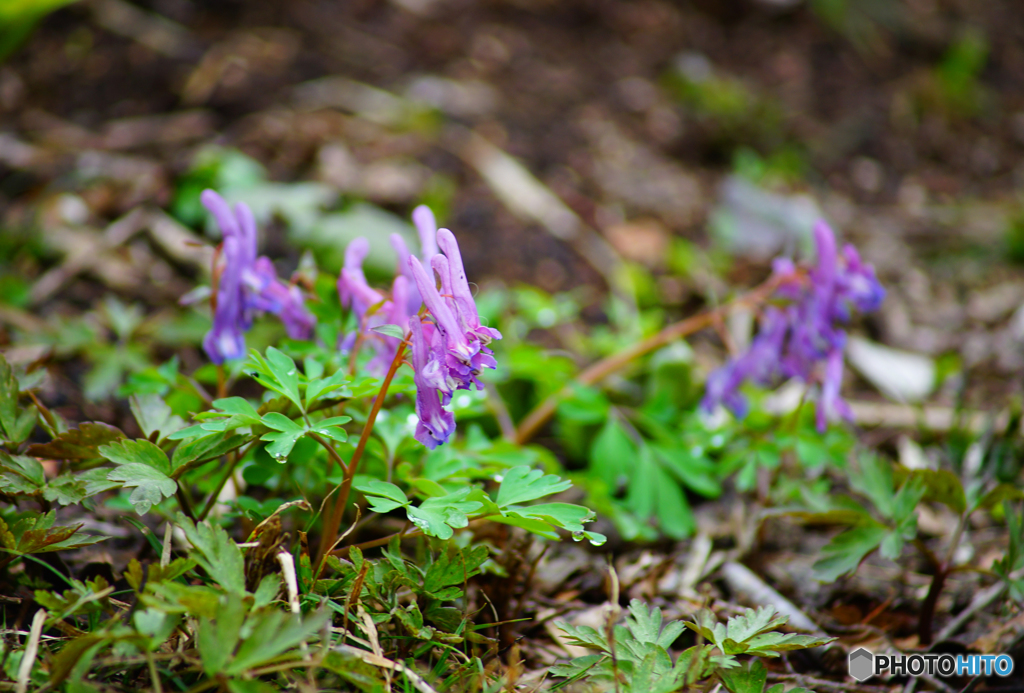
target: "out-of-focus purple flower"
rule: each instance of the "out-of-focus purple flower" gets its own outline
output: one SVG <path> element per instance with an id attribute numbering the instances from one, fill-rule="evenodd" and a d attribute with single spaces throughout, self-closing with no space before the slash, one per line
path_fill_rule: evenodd
<path id="1" fill-rule="evenodd" d="M 221 231 L 223 239 L 221 248 L 213 326 L 204 339 L 203 346 L 210 359 L 216 364 L 245 356 L 244 332 L 251 327 L 254 314 L 258 311 L 273 313 L 282 320 L 290 337 L 297 339 L 309 339 L 316 319 L 305 308 L 302 294 L 298 288 L 280 281 L 268 257 L 257 257 L 257 227 L 251 211 L 244 203 L 237 203 L 233 211 L 219 194 L 209 188 L 200 195 L 201 202 L 214 217 Z"/>
<path id="2" fill-rule="evenodd" d="M 419 312 L 422 301 L 408 264 L 411 254 L 401 234 L 392 234 L 390 242 L 398 257 L 399 274 L 395 279 L 389 296 L 369 286 L 361 266 L 370 250 L 369 242 L 361 237 L 352 240 L 346 249 L 344 267 L 338 281 L 338 290 L 342 305 L 351 309 L 357 318 L 360 329 L 345 336 L 340 345 L 341 351 L 350 352 L 360 334 L 375 354 L 367 366 L 371 373 L 383 375 L 394 356 L 401 340 L 374 332 L 373 328 L 388 324 L 405 326 L 410 316 Z M 425 261 L 437 253 L 436 235 L 437 231 L 434 216 L 430 209 L 422 205 L 413 210 L 413 221 L 417 228 Z"/>
<path id="3" fill-rule="evenodd" d="M 769 305 L 761 315 L 759 332 L 748 351 L 735 358 L 709 376 L 702 405 L 707 411 L 722 403 L 740 417 L 745 413 L 746 403 L 738 389 L 746 380 L 765 386 L 783 378 L 799 377 L 806 382 L 820 382 L 816 419 L 819 430 L 824 430 L 828 420 L 852 417 L 849 407 L 840 397 L 846 332 L 841 326 L 850 320 L 853 311 L 866 312 L 877 310 L 886 295 L 870 265 L 862 262 L 856 250 L 850 244 L 837 253 L 834 234 L 824 221 L 815 224 L 814 237 L 817 250 L 817 264 L 805 273 L 800 272 L 789 259 L 777 259 L 773 265 L 773 273 L 778 285 L 774 297 L 784 302 L 781 306 Z"/>

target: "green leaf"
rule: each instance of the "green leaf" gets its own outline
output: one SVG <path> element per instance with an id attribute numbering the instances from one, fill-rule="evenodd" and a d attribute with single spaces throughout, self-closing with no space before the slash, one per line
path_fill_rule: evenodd
<path id="1" fill-rule="evenodd" d="M 260 440 L 272 442 L 266 448 L 267 452 L 279 462 L 284 462 L 299 438 L 306 433 L 306 429 L 282 414 L 273 412 L 264 416 L 262 420 L 264 425 L 275 430 L 262 436 Z"/>
<path id="2" fill-rule="evenodd" d="M 349 375 L 342 369 L 338 369 L 333 375 L 326 378 L 311 378 L 306 387 L 306 405 L 309 409 L 315 401 L 324 398 L 343 398 L 353 396 L 346 386 L 350 381 Z"/>
<path id="3" fill-rule="evenodd" d="M 610 405 L 607 399 L 599 389 L 582 385 L 578 383 L 571 383 L 571 395 L 559 401 L 557 409 L 559 416 L 572 421 L 585 424 L 594 424 L 608 420 Z"/>
<path id="4" fill-rule="evenodd" d="M 45 472 L 40 462 L 33 457 L 14 455 L 9 455 L 0 451 L 0 472 L 4 472 L 0 477 L 0 487 L 6 492 L 7 488 L 14 486 L 26 486 L 32 489 L 38 489 L 46 484 Z"/>
<path id="5" fill-rule="evenodd" d="M 723 684 L 730 693 L 763 693 L 767 678 L 767 670 L 763 662 L 754 659 L 745 666 L 728 669 L 722 669 L 718 672 Z"/>
<path id="6" fill-rule="evenodd" d="M 245 594 L 244 560 L 240 549 L 222 527 L 205 522 L 195 525 L 180 512 L 177 516 L 177 523 L 183 530 L 196 551 L 195 557 L 198 563 L 219 585 L 229 592 L 240 594 Z"/>
<path id="7" fill-rule="evenodd" d="M 233 660 L 227 669 L 229 675 L 237 676 L 261 664 L 268 663 L 286 651 L 298 645 L 303 641 L 318 632 L 330 618 L 330 611 L 323 609 L 303 619 L 298 615 L 276 610 L 266 611 L 253 617 L 246 625 L 246 629 L 249 633 L 238 648 Z"/>
<path id="8" fill-rule="evenodd" d="M 424 577 L 423 590 L 426 594 L 433 594 L 447 587 L 460 585 L 464 584 L 467 580 L 480 572 L 480 567 L 488 559 L 489 551 L 485 545 L 465 548 L 452 552 L 447 551 L 443 552 L 429 566 Z"/>
<path id="9" fill-rule="evenodd" d="M 252 439 L 249 435 L 238 434 L 232 435 L 227 432 L 205 436 L 191 440 L 179 445 L 174 451 L 171 461 L 171 467 L 177 478 L 182 474 L 182 467 L 192 468 L 207 461 L 215 459 L 237 449 Z"/>
<path id="10" fill-rule="evenodd" d="M 1001 483 L 981 497 L 976 506 L 977 509 L 990 509 L 1001 504 L 1005 501 L 1016 501 L 1024 498 L 1024 489 L 1019 488 L 1013 484 L 1007 483 Z"/>
<path id="11" fill-rule="evenodd" d="M 880 545 L 890 530 L 882 525 L 875 524 L 851 529 L 843 532 L 832 539 L 821 551 L 821 556 L 812 567 L 816 579 L 822 582 L 833 582 L 841 575 L 855 570 L 864 557 Z"/>
<path id="12" fill-rule="evenodd" d="M 726 638 L 739 643 L 743 643 L 760 634 L 777 628 L 788 621 L 788 617 L 777 614 L 773 607 L 761 607 L 757 609 L 747 609 L 744 613 L 729 618 L 726 629 Z"/>
<path id="13" fill-rule="evenodd" d="M 546 475 L 540 470 L 533 470 L 527 466 L 520 466 L 507 470 L 503 478 L 497 494 L 496 504 L 501 508 L 565 491 L 571 488 L 571 482 L 562 479 L 554 475 Z"/>
<path id="14" fill-rule="evenodd" d="M 34 403 L 23 408 L 14 425 L 14 429 L 9 432 L 8 438 L 12 443 L 19 444 L 26 440 L 30 436 L 36 425 L 40 413 Z"/>
<path id="15" fill-rule="evenodd" d="M 151 467 L 166 476 L 170 474 L 171 468 L 166 453 L 154 444 L 145 439 L 119 441 L 99 447 L 99 451 L 102 456 L 110 461 L 120 465 L 135 463 Z"/>
<path id="16" fill-rule="evenodd" d="M 651 446 L 659 459 L 663 462 L 666 469 L 681 483 L 690 489 L 708 498 L 714 498 L 720 496 L 722 490 L 721 485 L 717 478 L 715 465 L 708 459 L 694 456 L 689 450 L 659 446 Z"/>
<path id="17" fill-rule="evenodd" d="M 449 539 L 453 534 L 453 529 L 468 527 L 468 514 L 483 508 L 482 502 L 464 500 L 471 492 L 471 488 L 465 488 L 442 497 L 426 499 L 419 507 L 408 506 L 407 511 L 408 519 L 426 534 L 443 539 Z"/>
<path id="18" fill-rule="evenodd" d="M 231 430 L 236 428 L 260 425 L 262 420 L 256 409 L 245 399 L 241 397 L 230 397 L 213 401 L 213 406 L 220 410 L 219 412 L 209 412 L 198 417 L 207 420 L 200 426 L 207 431 L 222 431 Z"/>
<path id="19" fill-rule="evenodd" d="M 177 489 L 176 482 L 154 467 L 141 463 L 127 463 L 109 471 L 106 477 L 112 481 L 119 481 L 124 487 L 136 489 L 130 494 L 129 501 L 139 515 L 144 515 L 156 504 L 164 498 L 174 495 Z"/>
<path id="20" fill-rule="evenodd" d="M 124 438 L 124 433 L 112 426 L 97 422 L 85 422 L 80 424 L 78 428 L 65 431 L 48 443 L 30 445 L 27 449 L 27 453 L 35 457 L 58 460 L 87 461 L 101 458 L 98 448 Z"/>
<path id="21" fill-rule="evenodd" d="M 283 395 L 293 402 L 300 411 L 305 411 L 299 393 L 299 376 L 298 369 L 294 361 L 284 353 L 273 347 L 267 347 L 265 359 L 255 351 L 251 351 L 249 364 L 254 366 L 257 372 L 253 375 L 262 385 Z"/>
<path id="22" fill-rule="evenodd" d="M 391 324 L 385 324 L 376 327 L 372 327 L 371 330 L 385 336 L 392 337 L 398 339 L 404 339 L 405 335 L 405 331 L 399 325 Z"/>
<path id="23" fill-rule="evenodd" d="M 757 635 L 744 643 L 748 647 L 743 654 L 765 657 L 776 657 L 782 652 L 813 648 L 832 642 L 837 638 L 816 635 L 788 634 L 773 632 L 768 632 Z"/>
<path id="24" fill-rule="evenodd" d="M 893 518 L 894 484 L 892 466 L 886 461 L 873 454 L 865 454 L 860 456 L 857 470 L 850 475 L 851 488 L 870 498 L 881 515 L 886 518 Z"/>
<path id="25" fill-rule="evenodd" d="M 560 536 L 553 526 L 545 521 L 533 518 L 524 517 L 515 512 L 511 512 L 504 515 L 493 517 L 490 521 L 508 525 L 518 527 L 544 538 L 556 541 L 560 539 Z"/>
<path id="26" fill-rule="evenodd" d="M 407 506 L 409 501 L 405 493 L 397 486 L 388 482 L 373 479 L 368 482 L 354 485 L 356 489 L 368 497 L 367 499 L 371 504 L 371 511 L 379 513 L 386 513 L 399 507 Z"/>
<path id="27" fill-rule="evenodd" d="M 584 532 L 584 527 L 583 523 L 592 521 L 595 517 L 595 513 L 586 507 L 565 503 L 547 503 L 528 506 L 515 506 L 514 510 L 515 514 L 525 517 L 539 519 L 571 532 Z"/>
<path id="28" fill-rule="evenodd" d="M 4 356 L 0 353 L 0 425 L 10 440 L 17 426 L 19 385 L 13 371 Z"/>
<path id="29" fill-rule="evenodd" d="M 348 438 L 348 433 L 340 426 L 351 421 L 351 417 L 345 416 L 326 418 L 313 424 L 309 430 L 320 435 L 327 437 L 338 442 L 347 442 Z"/>
<path id="30" fill-rule="evenodd" d="M 130 397 L 130 406 L 135 418 L 146 438 L 153 439 L 162 438 L 184 427 L 185 423 L 181 418 L 174 414 L 163 398 L 156 394 L 141 394 Z M 154 434 L 162 434 L 154 438 Z"/>
<path id="31" fill-rule="evenodd" d="M 922 469 L 913 471 L 910 476 L 911 479 L 920 479 L 924 486 L 923 497 L 926 501 L 942 503 L 959 515 L 967 510 L 967 504 L 964 489 L 959 477 L 949 470 L 938 470 Z M 901 488 L 901 492 L 909 485 L 909 481 Z M 916 501 L 913 506 L 916 508 Z M 912 513 L 914 508 L 910 508 Z"/>
<path id="32" fill-rule="evenodd" d="M 660 469 L 654 458 L 648 445 L 642 445 L 630 478 L 630 482 L 626 498 L 626 504 L 641 521 L 646 521 L 653 516 L 656 506 L 657 488 L 660 483 L 672 483 Z"/>
<path id="33" fill-rule="evenodd" d="M 594 475 L 606 483 L 613 493 L 624 478 L 628 479 L 630 475 L 630 460 L 635 458 L 635 449 L 630 439 L 614 417 L 610 417 L 596 437 L 590 453 L 591 469 Z"/>
<path id="34" fill-rule="evenodd" d="M 225 671 L 238 642 L 246 614 L 246 607 L 240 594 L 232 593 L 221 596 L 215 620 L 204 618 L 200 620 L 196 635 L 197 640 L 196 644 L 204 670 L 207 674 L 213 676 Z"/>
<path id="35" fill-rule="evenodd" d="M 659 607 L 650 608 L 642 600 L 634 599 L 630 601 L 629 611 L 630 615 L 627 619 L 627 626 L 633 637 L 640 642 L 654 644 L 667 650 L 676 640 L 686 627 L 679 621 L 674 621 L 662 627 L 663 623 L 662 613 Z"/>

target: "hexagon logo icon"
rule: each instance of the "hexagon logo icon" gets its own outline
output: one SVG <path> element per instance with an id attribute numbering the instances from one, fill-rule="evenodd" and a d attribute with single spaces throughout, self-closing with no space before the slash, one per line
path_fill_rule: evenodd
<path id="1" fill-rule="evenodd" d="M 869 651 L 863 648 L 860 648 L 850 653 L 848 661 L 850 676 L 857 680 L 862 682 L 873 676 L 874 671 L 874 655 Z"/>

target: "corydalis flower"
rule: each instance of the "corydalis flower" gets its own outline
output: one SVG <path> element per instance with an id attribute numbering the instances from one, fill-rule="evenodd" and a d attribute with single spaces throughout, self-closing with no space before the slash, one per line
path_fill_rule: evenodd
<path id="1" fill-rule="evenodd" d="M 360 334 L 376 354 L 367 366 L 371 373 L 382 375 L 395 355 L 401 340 L 374 332 L 373 328 L 388 324 L 406 326 L 410 315 L 417 313 L 421 304 L 419 294 L 409 277 L 402 273 L 395 277 L 389 297 L 369 286 L 361 266 L 371 249 L 367 239 L 360 237 L 352 240 L 346 248 L 344 265 L 337 286 L 342 306 L 351 309 L 357 320 L 358 330 L 345 336 L 340 346 L 343 352 L 351 352 Z M 419 231 L 423 252 L 436 253 L 435 228 L 433 214 L 424 205 L 413 211 L 413 218 Z M 404 273 L 410 253 L 400 234 L 392 234 L 391 243 L 399 259 L 399 267 Z"/>
<path id="2" fill-rule="evenodd" d="M 431 272 L 415 257 L 409 257 L 408 266 L 431 321 L 422 325 L 418 315 L 412 317 L 409 323 L 412 336 L 413 365 L 416 372 L 418 422 L 415 437 L 431 449 L 445 442 L 455 431 L 454 420 L 440 414 L 451 415 L 441 406 L 448 403 L 455 390 L 484 388 L 477 377 L 484 368 L 495 368 L 497 364 L 488 345 L 492 340 L 502 338 L 498 331 L 482 325 L 466 276 L 458 244 L 450 230 L 440 229 L 437 233 L 437 241 L 444 254 L 435 254 L 430 261 Z M 441 287 L 440 293 L 433 276 L 436 271 Z"/>
<path id="3" fill-rule="evenodd" d="M 782 378 L 798 377 L 807 382 L 819 382 L 821 386 L 816 408 L 817 428 L 824 431 L 828 420 L 852 417 L 849 407 L 840 396 L 846 333 L 841 326 L 850 320 L 853 312 L 872 312 L 880 306 L 885 294 L 870 265 L 862 262 L 856 250 L 849 244 L 838 254 L 833 232 L 824 221 L 816 223 L 813 234 L 817 250 L 817 265 L 803 274 L 787 259 L 776 260 L 772 269 L 779 286 L 775 296 L 785 302 L 780 306 L 770 305 L 762 312 L 759 332 L 748 350 L 709 376 L 702 406 L 708 411 L 721 403 L 741 417 L 746 411 L 746 402 L 738 390 L 745 380 L 766 386 Z"/>
<path id="4" fill-rule="evenodd" d="M 296 339 L 309 339 L 316 319 L 305 308 L 301 291 L 293 285 L 283 283 L 278 278 L 271 261 L 265 256 L 257 257 L 257 231 L 255 219 L 247 205 L 238 202 L 233 211 L 223 198 L 214 191 L 207 189 L 200 196 L 201 201 L 214 217 L 221 231 L 223 240 L 218 264 L 214 276 L 218 276 L 213 326 L 204 339 L 203 346 L 210 359 L 216 364 L 245 356 L 244 334 L 251 326 L 256 311 L 273 313 L 281 319 L 289 336 Z"/>
<path id="5" fill-rule="evenodd" d="M 449 440 L 456 428 L 454 415 L 443 408 L 441 392 L 438 386 L 444 384 L 439 372 L 440 356 L 432 351 L 424 335 L 424 328 L 418 316 L 413 316 L 409 322 L 413 367 L 415 372 L 414 381 L 417 389 L 415 407 L 418 420 L 414 434 L 415 438 L 429 448 L 433 449 Z"/>

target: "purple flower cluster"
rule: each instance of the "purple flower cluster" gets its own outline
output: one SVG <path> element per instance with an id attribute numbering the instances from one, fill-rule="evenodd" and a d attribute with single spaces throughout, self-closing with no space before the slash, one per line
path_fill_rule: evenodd
<path id="1" fill-rule="evenodd" d="M 406 326 L 410 317 L 419 311 L 422 301 L 408 264 L 410 253 L 402 236 L 396 233 L 391 235 L 390 241 L 399 259 L 400 273 L 394 279 L 389 297 L 368 285 L 362 265 L 370 250 L 370 243 L 364 238 L 355 238 L 346 248 L 344 266 L 338 280 L 337 286 L 342 306 L 351 310 L 357 318 L 358 330 L 345 336 L 341 344 L 341 350 L 346 353 L 351 351 L 359 338 L 374 351 L 375 355 L 367 365 L 369 372 L 376 375 L 384 375 L 402 340 L 375 332 L 373 328 L 388 324 Z M 420 238 L 422 254 L 425 263 L 437 252 L 437 229 L 434 215 L 428 207 L 421 205 L 415 209 L 412 216 Z"/>
<path id="2" fill-rule="evenodd" d="M 362 270 L 362 263 L 369 250 L 368 242 L 361 238 L 353 240 L 346 250 L 345 266 L 337 284 L 343 305 L 352 309 L 359 322 L 359 336 L 370 344 L 375 354 L 368 367 L 381 373 L 393 359 L 401 342 L 396 338 L 373 332 L 372 328 L 384 324 L 409 325 L 413 368 L 415 372 L 417 425 L 414 437 L 431 449 L 447 442 L 455 430 L 454 415 L 444 408 L 456 389 L 483 389 L 477 377 L 482 369 L 497 367 L 493 354 L 487 346 L 492 339 L 502 339 L 498 331 L 482 325 L 466 276 L 458 244 L 451 230 L 437 229 L 432 211 L 421 205 L 412 213 L 421 241 L 422 260 L 412 255 L 399 234 L 390 239 L 398 256 L 401 273 L 395 278 L 389 297 L 369 287 Z M 343 348 L 351 348 L 357 336 L 351 333 L 343 343 Z M 426 308 L 425 315 L 419 315 L 422 305 Z M 440 292 L 434 276 L 440 278 Z"/>
<path id="3" fill-rule="evenodd" d="M 213 326 L 204 338 L 203 347 L 210 359 L 216 364 L 246 356 L 244 334 L 251 326 L 256 311 L 270 312 L 281 319 L 289 336 L 295 339 L 307 339 L 311 337 L 315 319 L 305 307 L 302 293 L 296 286 L 279 281 L 271 260 L 265 256 L 257 257 L 257 229 L 253 214 L 246 204 L 237 203 L 233 211 L 224 199 L 214 191 L 207 189 L 201 195 L 201 202 L 213 216 L 221 231 L 223 239 L 218 267 L 214 272 L 220 276 L 216 284 L 216 297 Z"/>
<path id="4" fill-rule="evenodd" d="M 817 250 L 817 264 L 804 274 L 787 259 L 776 259 L 772 270 L 779 285 L 775 296 L 782 300 L 781 305 L 767 305 L 760 318 L 760 330 L 748 350 L 711 374 L 708 379 L 702 406 L 708 411 L 721 403 L 740 417 L 746 412 L 746 401 L 738 390 L 745 380 L 766 386 L 780 379 L 798 377 L 808 383 L 816 381 L 821 385 L 816 410 L 818 429 L 823 431 L 828 420 L 852 417 L 849 408 L 840 395 L 846 332 L 839 326 L 848 322 L 854 311 L 865 313 L 877 310 L 886 293 L 877 280 L 872 265 L 862 262 L 855 248 L 848 244 L 838 253 L 833 232 L 825 222 L 820 221 L 815 225 L 813 234 Z"/>

